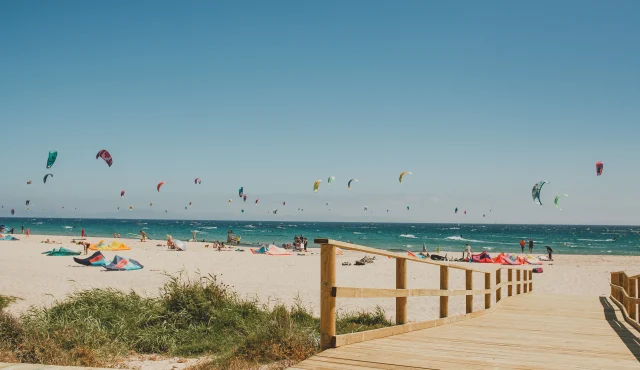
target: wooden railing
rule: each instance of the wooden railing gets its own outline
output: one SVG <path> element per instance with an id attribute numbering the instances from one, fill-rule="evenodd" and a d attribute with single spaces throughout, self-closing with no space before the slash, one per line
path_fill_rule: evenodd
<path id="1" fill-rule="evenodd" d="M 630 277 L 624 272 L 611 272 L 611 294 L 610 298 L 621 310 L 626 321 L 638 330 L 640 330 L 640 325 L 638 315 L 638 305 L 640 301 L 638 297 L 638 280 L 640 279 L 640 275 L 630 276 Z"/>
<path id="2" fill-rule="evenodd" d="M 492 271 L 477 269 L 469 265 L 456 264 L 412 257 L 406 254 L 402 254 L 326 239 L 315 239 L 315 243 L 321 245 L 321 304 L 320 327 L 322 350 L 437 326 L 480 316 L 492 311 L 502 300 L 502 288 L 507 286 L 507 297 L 518 294 L 531 292 L 533 288 L 532 271 L 509 266 L 501 266 Z M 396 264 L 396 289 L 389 289 L 342 287 L 336 286 L 336 247 L 342 249 L 395 258 Z M 396 326 L 336 336 L 336 298 L 395 298 L 396 302 Z M 440 289 L 407 289 L 407 274 L 406 265 L 408 261 L 440 266 Z M 440 302 L 439 319 L 413 323 L 407 322 L 407 297 L 420 297 L 438 295 Z M 465 290 L 449 290 L 449 269 L 465 270 Z M 466 296 L 465 302 L 466 314 L 449 317 L 449 300 L 450 296 Z M 473 289 L 473 272 L 484 274 L 484 289 Z M 473 311 L 473 295 L 484 295 L 484 310 Z M 508 270 L 507 282 L 502 282 L 502 270 Z M 494 293 L 496 305 L 492 306 L 492 297 Z M 513 274 L 515 270 L 515 282 Z"/>

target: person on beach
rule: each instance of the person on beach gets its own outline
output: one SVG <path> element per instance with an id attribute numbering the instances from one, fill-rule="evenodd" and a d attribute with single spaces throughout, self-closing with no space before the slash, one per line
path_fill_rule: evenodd
<path id="1" fill-rule="evenodd" d="M 525 242 L 524 239 L 521 239 L 520 243 L 519 243 L 521 247 L 521 252 L 524 253 Z"/>
<path id="2" fill-rule="evenodd" d="M 81 230 L 81 237 L 82 239 L 86 238 L 86 235 L 85 230 L 83 227 Z"/>
<path id="3" fill-rule="evenodd" d="M 175 245 L 173 242 L 172 237 L 171 235 L 167 235 L 167 245 L 168 249 L 175 249 L 176 246 Z"/>
<path id="4" fill-rule="evenodd" d="M 10 234 L 12 234 L 13 235 L 15 230 L 14 230 L 13 226 L 10 230 Z"/>
<path id="5" fill-rule="evenodd" d="M 117 238 L 117 234 L 115 231 L 113 234 L 113 238 Z"/>
<path id="6" fill-rule="evenodd" d="M 21 234 L 24 234 L 24 225 L 22 225 L 21 230 Z"/>
<path id="7" fill-rule="evenodd" d="M 469 244 L 467 242 L 465 250 L 465 259 L 471 260 L 472 252 L 472 250 Z"/>
<path id="8" fill-rule="evenodd" d="M 440 253 L 440 247 L 438 244 L 436 251 L 439 255 Z"/>
<path id="9" fill-rule="evenodd" d="M 30 238 L 30 228 L 27 228 L 26 235 L 27 238 Z"/>
<path id="10" fill-rule="evenodd" d="M 197 241 L 196 236 L 197 232 L 195 231 L 192 232 L 193 236 L 193 240 L 194 242 Z"/>
<path id="11" fill-rule="evenodd" d="M 550 261 L 553 261 L 552 257 L 553 249 L 548 246 L 546 246 L 546 250 L 548 255 L 548 257 Z"/>
<path id="12" fill-rule="evenodd" d="M 422 252 L 427 252 L 427 247 L 426 243 L 423 242 L 423 245 Z"/>
<path id="13" fill-rule="evenodd" d="M 529 243 L 529 253 L 532 253 L 534 246 L 534 240 L 533 242 L 532 238 L 530 238 Z"/>
<path id="14" fill-rule="evenodd" d="M 146 233 L 142 230 L 140 230 L 141 240 L 141 242 L 145 242 L 147 238 L 147 237 Z"/>
<path id="15" fill-rule="evenodd" d="M 304 250 L 306 253 L 307 249 L 308 242 L 307 238 L 304 238 Z"/>

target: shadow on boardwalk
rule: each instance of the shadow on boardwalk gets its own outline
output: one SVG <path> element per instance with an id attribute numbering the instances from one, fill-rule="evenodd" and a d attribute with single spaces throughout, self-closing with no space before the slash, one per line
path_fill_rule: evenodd
<path id="1" fill-rule="evenodd" d="M 622 341 L 636 358 L 640 363 L 640 340 L 633 332 L 628 329 L 627 325 L 619 320 L 616 313 L 617 309 L 606 297 L 600 297 L 600 302 L 604 309 L 605 318 L 607 322 Z"/>

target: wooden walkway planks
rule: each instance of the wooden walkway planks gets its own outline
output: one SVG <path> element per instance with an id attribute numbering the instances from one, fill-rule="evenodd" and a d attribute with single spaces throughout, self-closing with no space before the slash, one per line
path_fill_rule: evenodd
<path id="1" fill-rule="evenodd" d="M 399 369 L 406 370 L 431 369 L 640 369 L 640 343 L 638 332 L 625 322 L 618 308 L 604 297 L 561 296 L 531 294 L 514 297 L 505 301 L 493 313 L 465 321 L 327 350 L 293 367 L 292 369 L 347 369 L 351 370 L 374 369 Z"/>

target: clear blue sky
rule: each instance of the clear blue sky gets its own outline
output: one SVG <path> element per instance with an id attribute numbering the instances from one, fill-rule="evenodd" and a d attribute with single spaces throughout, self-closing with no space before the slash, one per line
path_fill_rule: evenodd
<path id="1" fill-rule="evenodd" d="M 0 6 L 0 125 L 2 129 L 0 195 L 4 217 L 13 206 L 21 216 L 108 217 L 166 217 L 174 218 L 351 220 L 368 221 L 569 223 L 640 223 L 638 166 L 640 129 L 640 2 L 636 1 L 450 1 L 228 1 L 1 1 Z M 42 185 L 47 153 L 53 148 L 60 152 L 52 171 L 55 177 Z M 530 193 L 534 182 L 549 180 L 543 191 L 543 207 L 533 204 Z M 112 169 L 94 158 L 97 150 L 107 148 L 115 158 Z M 244 186 L 251 202 L 260 196 L 261 206 L 239 202 L 237 187 Z M 567 192 L 562 213 L 553 206 L 554 196 Z M 595 161 L 605 161 L 604 176 L 595 177 Z M 414 172 L 401 186 L 396 178 L 403 169 Z M 324 179 L 319 194 L 311 191 L 315 179 Z M 360 180 L 349 193 L 346 181 L 354 176 Z M 466 217 L 452 215 L 455 207 L 469 211 Z M 32 213 L 25 214 L 24 200 L 32 200 Z M 160 194 L 154 190 L 159 180 L 167 183 Z M 332 175 L 338 179 L 329 187 L 325 180 Z M 115 211 L 133 204 L 134 212 Z M 202 186 L 193 185 L 193 178 L 202 177 Z M 128 191 L 124 201 L 118 197 L 121 189 Z M 277 207 L 278 216 L 266 214 Z"/>

